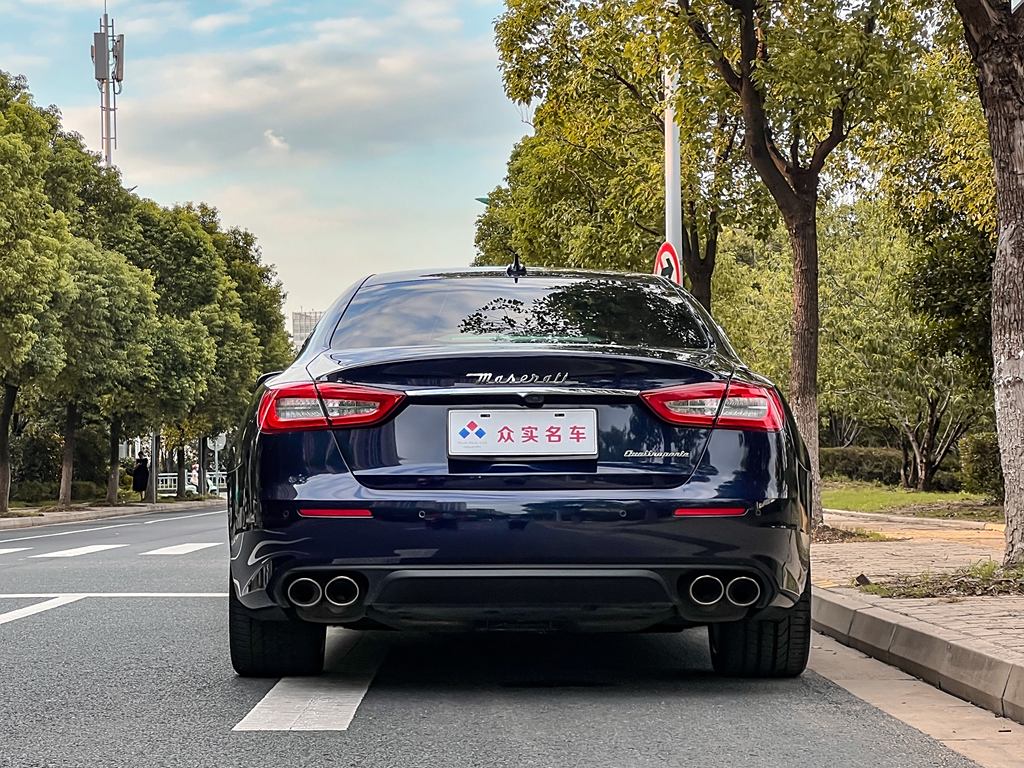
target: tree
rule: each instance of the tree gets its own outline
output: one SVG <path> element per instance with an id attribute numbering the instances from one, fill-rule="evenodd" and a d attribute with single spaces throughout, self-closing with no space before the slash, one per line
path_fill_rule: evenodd
<path id="1" fill-rule="evenodd" d="M 1024 15 L 1011 13 L 1009 2 L 992 0 L 953 0 L 963 23 L 967 44 L 975 67 L 992 150 L 998 214 L 998 241 L 992 275 L 992 314 L 991 319 L 996 421 L 1005 484 L 1006 540 L 1005 563 L 1024 564 L 1024 279 L 1024 170 L 1024 53 Z"/>
<path id="2" fill-rule="evenodd" d="M 647 271 L 659 243 L 664 240 L 663 156 L 664 64 L 659 48 L 664 25 L 635 0 L 594 3 L 539 3 L 520 0 L 510 3 L 495 27 L 506 91 L 517 103 L 535 103 L 534 134 L 518 144 L 509 163 L 508 194 L 496 189 L 477 227 L 481 262 L 508 262 L 510 251 L 519 252 L 527 262 Z M 761 204 L 738 146 L 738 113 L 725 98 L 709 99 L 687 92 L 682 113 L 683 239 L 680 256 L 695 297 L 709 309 L 717 243 L 722 227 L 751 214 Z"/>
<path id="3" fill-rule="evenodd" d="M 11 476 L 10 453 L 10 432 L 19 388 L 34 379 L 51 373 L 63 363 L 57 335 L 57 318 L 65 298 L 64 255 L 60 243 L 66 235 L 66 221 L 48 206 L 43 181 L 49 157 L 49 139 L 53 132 L 56 119 L 52 112 L 41 110 L 35 106 L 23 80 L 0 72 L 0 382 L 3 386 L 3 397 L 0 406 L 0 516 L 8 511 Z"/>
<path id="4" fill-rule="evenodd" d="M 46 388 L 50 398 L 64 411 L 63 437 L 64 443 L 59 502 L 65 506 L 71 504 L 75 439 L 83 412 L 98 405 L 103 398 L 117 399 L 131 382 L 137 371 L 147 365 L 151 350 L 148 344 L 154 326 L 156 297 L 150 275 L 129 264 L 120 254 L 103 250 L 82 239 L 69 237 L 67 241 L 71 304 L 59 319 L 64 365 Z"/>
<path id="5" fill-rule="evenodd" d="M 818 437 L 819 266 L 817 212 L 827 162 L 857 130 L 863 131 L 874 122 L 880 104 L 890 99 L 913 101 L 913 79 L 907 76 L 921 25 L 911 5 L 874 0 L 781 0 L 770 5 L 756 0 L 678 0 L 678 30 L 670 48 L 684 74 L 696 70 L 699 80 L 709 77 L 697 62 L 709 64 L 718 83 L 724 83 L 733 94 L 743 120 L 743 143 L 748 159 L 776 203 L 786 227 L 793 256 L 793 333 L 789 394 L 797 424 L 807 445 L 813 467 L 813 519 L 821 521 Z"/>
<path id="6" fill-rule="evenodd" d="M 922 353 L 939 356 L 954 354 L 980 382 L 990 382 L 992 373 L 991 315 L 991 275 L 996 249 L 996 208 L 992 161 L 987 128 L 972 64 L 959 19 L 949 12 L 934 29 L 933 49 L 916 64 L 916 77 L 929 94 L 909 120 L 886 120 L 885 130 L 869 140 L 862 153 L 880 179 L 882 192 L 914 240 L 917 252 L 914 267 L 907 272 L 907 294 L 915 311 L 928 318 Z"/>

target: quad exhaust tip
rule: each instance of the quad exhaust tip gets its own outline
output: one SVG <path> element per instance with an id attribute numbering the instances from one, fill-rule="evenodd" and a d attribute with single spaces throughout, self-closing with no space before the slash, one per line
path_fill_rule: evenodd
<path id="1" fill-rule="evenodd" d="M 761 588 L 758 581 L 748 576 L 740 576 L 731 580 L 728 585 L 726 591 L 726 597 L 731 604 L 738 607 L 748 607 L 755 604 L 761 596 Z"/>
<path id="2" fill-rule="evenodd" d="M 296 579 L 289 584 L 287 591 L 287 596 L 290 602 L 295 606 L 301 608 L 311 608 L 317 605 L 323 597 L 323 590 L 318 582 L 311 578 L 305 577 L 301 577 Z"/>
<path id="3" fill-rule="evenodd" d="M 722 599 L 725 593 L 725 587 L 722 581 L 718 577 L 705 574 L 697 577 L 689 584 L 689 596 L 695 604 L 706 607 L 714 605 Z"/>
<path id="4" fill-rule="evenodd" d="M 349 576 L 342 575 L 333 578 L 327 584 L 324 590 L 324 596 L 329 604 L 341 608 L 352 606 L 359 599 L 361 590 L 357 582 Z"/>

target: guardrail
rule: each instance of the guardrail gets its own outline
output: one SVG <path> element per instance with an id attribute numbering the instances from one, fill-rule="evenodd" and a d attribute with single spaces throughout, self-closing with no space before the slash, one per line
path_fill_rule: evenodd
<path id="1" fill-rule="evenodd" d="M 178 487 L 178 478 L 177 473 L 159 473 L 157 480 L 157 495 L 173 495 L 177 493 Z M 211 492 L 215 489 L 217 493 L 223 493 L 227 491 L 227 472 L 207 472 L 207 481 Z M 195 492 L 196 488 L 189 480 L 190 473 L 186 473 L 186 488 Z"/>

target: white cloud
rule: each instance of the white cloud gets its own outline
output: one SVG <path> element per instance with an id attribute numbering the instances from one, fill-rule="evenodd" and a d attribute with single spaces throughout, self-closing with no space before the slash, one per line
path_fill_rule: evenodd
<path id="1" fill-rule="evenodd" d="M 273 129 L 266 129 L 263 134 L 267 145 L 272 151 L 279 152 L 287 152 L 290 150 L 290 146 L 284 138 L 274 133 Z"/>
<path id="2" fill-rule="evenodd" d="M 216 13 L 203 16 L 196 19 L 190 25 L 193 30 L 202 33 L 213 33 L 232 26 L 237 26 L 246 24 L 250 18 L 248 14 L 235 12 L 226 12 L 222 13 Z"/>

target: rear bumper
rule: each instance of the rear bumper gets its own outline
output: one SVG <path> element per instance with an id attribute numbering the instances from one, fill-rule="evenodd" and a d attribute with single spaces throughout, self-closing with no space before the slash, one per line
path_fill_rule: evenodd
<path id="1" fill-rule="evenodd" d="M 608 508 L 603 515 L 527 515 L 475 514 L 465 509 L 436 519 L 382 513 L 369 520 L 294 519 L 280 528 L 255 528 L 236 534 L 232 541 L 232 577 L 241 602 L 266 618 L 297 619 L 344 626 L 369 621 L 401 629 L 497 629 L 509 627 L 590 630 L 638 630 L 658 625 L 683 626 L 728 621 L 785 610 L 796 602 L 805 584 L 809 566 L 808 536 L 794 503 L 780 501 L 740 518 L 674 519 L 654 504 L 639 518 Z M 720 577 L 724 583 L 740 575 L 754 578 L 761 587 L 759 599 L 752 606 L 738 607 L 724 599 L 711 606 L 696 605 L 688 593 L 689 583 L 702 573 Z M 323 585 L 336 575 L 349 576 L 360 585 L 359 599 L 342 608 L 323 600 L 308 608 L 298 608 L 288 599 L 287 588 L 295 578 L 309 577 Z M 637 502 L 619 502 L 633 510 Z"/>

